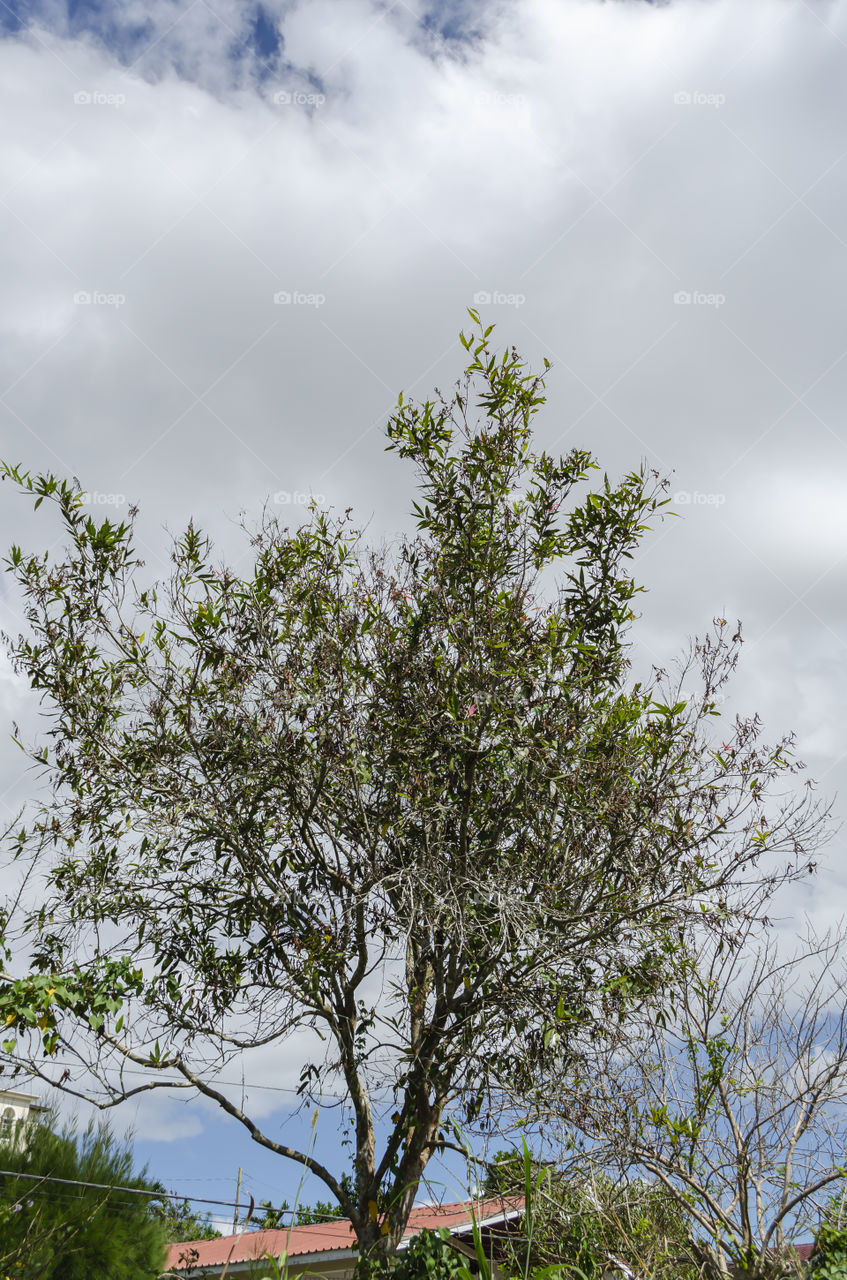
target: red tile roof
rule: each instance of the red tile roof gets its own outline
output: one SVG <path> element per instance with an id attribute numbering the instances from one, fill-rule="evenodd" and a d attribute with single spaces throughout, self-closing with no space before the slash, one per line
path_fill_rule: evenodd
<path id="1" fill-rule="evenodd" d="M 269 1254 L 276 1259 L 285 1251 L 291 1259 L 317 1254 L 336 1253 L 341 1257 L 350 1252 L 355 1238 L 350 1222 L 344 1218 L 322 1223 L 285 1229 L 257 1230 L 215 1239 L 173 1244 L 169 1246 L 166 1269 L 191 1271 L 196 1268 L 222 1266 L 229 1259 L 230 1265 L 253 1260 Z M 452 1232 L 470 1231 L 473 1215 L 480 1225 L 496 1222 L 520 1212 L 523 1206 L 523 1198 L 505 1198 L 498 1197 L 476 1202 L 461 1202 L 413 1208 L 403 1237 L 407 1239 L 425 1229 L 446 1228 Z"/>
<path id="2" fill-rule="evenodd" d="M 809 1242 L 797 1243 L 789 1241 L 787 1243 L 796 1254 L 800 1262 L 805 1264 L 809 1262 L 814 1248 L 814 1242 Z M 772 1258 L 777 1258 L 781 1251 L 774 1247 L 769 1247 L 766 1253 Z M 732 1265 L 729 1268 L 731 1274 L 740 1274 L 737 1268 Z"/>

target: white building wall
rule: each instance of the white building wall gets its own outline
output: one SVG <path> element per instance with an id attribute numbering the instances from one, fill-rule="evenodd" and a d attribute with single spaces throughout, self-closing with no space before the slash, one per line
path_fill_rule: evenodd
<path id="1" fill-rule="evenodd" d="M 9 1090 L 0 1090 L 0 1142 L 7 1142 L 16 1135 L 33 1111 L 40 1111 L 45 1109 L 39 1105 L 38 1096 L 19 1091 Z"/>

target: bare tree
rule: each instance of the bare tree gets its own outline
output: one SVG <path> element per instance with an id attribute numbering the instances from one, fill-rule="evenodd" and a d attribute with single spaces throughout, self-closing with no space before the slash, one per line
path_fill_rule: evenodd
<path id="1" fill-rule="evenodd" d="M 581 1133 L 580 1158 L 653 1176 L 674 1196 L 693 1221 L 692 1256 L 709 1276 L 727 1276 L 730 1266 L 754 1279 L 790 1273 L 800 1265 L 790 1243 L 811 1235 L 832 1187 L 847 1177 L 847 935 L 842 928 L 819 937 L 809 931 L 789 957 L 774 934 L 755 945 L 758 926 L 751 921 L 732 940 L 699 936 L 697 962 L 681 969 L 673 1008 L 669 1001 L 643 1009 L 637 1030 L 595 1062 L 590 1078 L 571 1074 L 554 1088 L 558 1099 L 549 1112 L 564 1120 L 566 1131 Z"/>

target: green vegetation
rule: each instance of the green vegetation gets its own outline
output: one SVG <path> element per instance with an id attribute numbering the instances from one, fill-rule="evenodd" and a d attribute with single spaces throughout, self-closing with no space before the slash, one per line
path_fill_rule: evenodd
<path id="1" fill-rule="evenodd" d="M 847 1280 L 847 1204 L 845 1204 L 845 1194 L 844 1190 L 838 1195 L 831 1197 L 825 1207 L 817 1233 L 809 1269 L 810 1280 Z"/>
<path id="2" fill-rule="evenodd" d="M 269 1200 L 262 1200 L 253 1219 L 253 1226 L 270 1229 L 313 1224 L 339 1218 L 343 1216 L 340 1206 L 335 1202 L 317 1201 L 314 1205 L 292 1207 L 286 1199 L 276 1208 Z"/>
<path id="3" fill-rule="evenodd" d="M 123 1190 L 106 1190 L 69 1184 L 83 1182 L 155 1191 L 145 1172 L 134 1173 L 130 1146 L 117 1140 L 105 1124 L 91 1125 L 79 1136 L 68 1125 L 57 1133 L 51 1122 L 36 1122 L 24 1127 L 13 1141 L 0 1144 L 0 1167 L 12 1173 L 0 1177 L 0 1275 L 22 1280 L 155 1280 L 161 1270 L 165 1254 L 166 1235 L 161 1220 L 150 1210 L 150 1197 Z M 36 1173 L 38 1179 L 19 1176 Z M 66 1182 L 41 1181 L 47 1177 Z"/>
<path id="4" fill-rule="evenodd" d="M 524 1195 L 531 1208 L 522 1233 L 508 1249 L 510 1274 L 535 1275 L 548 1268 L 561 1268 L 563 1273 L 574 1272 L 584 1280 L 599 1280 L 605 1273 L 626 1267 L 639 1276 L 667 1280 L 694 1280 L 698 1272 L 692 1261 L 692 1218 L 660 1182 L 634 1179 L 617 1182 L 587 1161 L 566 1174 L 551 1165 L 540 1166 L 532 1161 L 525 1145 L 522 1153 L 503 1151 L 496 1154 L 488 1167 L 484 1189 L 487 1194 Z"/>
<path id="5" fill-rule="evenodd" d="M 415 534 L 374 551 L 349 519 L 314 508 L 293 532 L 268 511 L 247 533 L 250 555 L 224 565 L 193 522 L 174 542 L 170 580 L 154 584 L 144 575 L 134 539 L 135 509 L 124 524 L 86 517 L 77 485 L 3 463 L 7 483 L 58 516 L 66 546 L 48 553 L 11 548 L 7 566 L 22 594 L 28 632 L 9 644 L 14 667 L 36 692 L 48 727 L 44 741 L 22 745 L 43 775 L 45 800 L 10 833 L 11 856 L 44 885 L 44 903 L 8 905 L 9 954 L 32 956 L 26 971 L 0 981 L 3 1047 L 14 1070 L 37 1066 L 61 1087 L 64 1051 L 95 1063 L 112 1102 L 126 1097 L 122 1063 L 147 1071 L 148 1083 L 197 1091 L 222 1106 L 257 1142 L 317 1175 L 355 1229 L 364 1270 L 381 1267 L 398 1246 L 428 1160 L 469 1126 L 501 1115 L 504 1096 L 531 1096 L 547 1064 L 625 1035 L 627 1015 L 688 962 L 683 937 L 693 918 L 715 937 L 731 937 L 741 910 L 737 893 L 763 857 L 776 884 L 802 872 L 817 830 L 814 800 L 780 804 L 795 767 L 788 741 L 764 746 L 756 717 L 737 721 L 712 741 L 719 696 L 736 663 L 740 638 L 722 618 L 674 672 L 635 679 L 627 647 L 639 591 L 632 568 L 644 536 L 666 506 L 666 481 L 645 467 L 611 480 L 581 448 L 556 457 L 534 446 L 532 420 L 544 403 L 544 380 L 512 349 L 499 352 L 473 311 L 465 374 L 452 393 L 418 405 L 401 398 L 387 428 L 388 446 L 416 477 Z M 319 1108 L 327 1071 L 346 1089 L 346 1127 L 333 1168 L 281 1141 L 214 1084 L 228 1057 L 281 1051 L 301 1028 L 316 1028 L 328 1046 L 301 1067 L 300 1094 Z M 373 1117 L 391 1114 L 386 1133 Z"/>
<path id="6" fill-rule="evenodd" d="M 193 1208 L 189 1200 L 173 1200 L 170 1195 L 163 1195 L 162 1199 L 151 1201 L 150 1212 L 160 1224 L 164 1235 L 168 1243 L 174 1243 L 218 1238 L 222 1233 L 213 1227 L 209 1213 L 198 1212 Z M 162 1193 L 167 1190 L 162 1183 L 155 1183 L 156 1189 Z"/>

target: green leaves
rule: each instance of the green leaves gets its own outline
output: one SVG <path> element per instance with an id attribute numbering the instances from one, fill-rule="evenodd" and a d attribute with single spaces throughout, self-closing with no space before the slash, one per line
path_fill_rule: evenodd
<path id="1" fill-rule="evenodd" d="M 78 969 L 67 975 L 36 973 L 19 980 L 0 980 L 0 1027 L 6 1026 L 7 1038 L 1 1043 L 5 1053 L 12 1054 L 18 1049 L 20 1038 L 30 1032 L 40 1037 L 44 1055 L 50 1057 L 58 1051 L 63 1014 L 71 1019 L 83 1017 L 94 1032 L 104 1027 L 109 1017 L 120 1010 L 128 996 L 141 994 L 143 975 L 126 957 L 115 961 L 104 957 L 96 967 L 86 972 Z"/>
<path id="2" fill-rule="evenodd" d="M 654 701 L 650 703 L 650 710 L 655 714 L 667 720 L 671 720 L 683 713 L 687 706 L 687 701 L 676 702 L 673 706 L 668 706 Z"/>
<path id="3" fill-rule="evenodd" d="M 220 1102 L 213 1082 L 232 1054 L 280 1052 L 303 1030 L 327 1039 L 327 1054 L 302 1068 L 302 1095 L 320 1099 L 329 1073 L 347 1089 L 355 1135 L 353 1199 L 327 1170 L 320 1175 L 368 1234 L 364 1205 L 389 1192 L 392 1239 L 450 1112 L 485 1121 L 492 1094 L 505 1085 L 533 1090 L 542 1067 L 564 1061 L 584 1040 L 617 1034 L 628 1012 L 659 990 L 678 959 L 673 940 L 693 915 L 728 921 L 721 896 L 764 847 L 778 851 L 786 829 L 761 807 L 770 780 L 791 766 L 786 750 L 760 751 L 755 723 L 740 721 L 718 753 L 701 731 L 738 654 L 721 629 L 695 647 L 689 665 L 706 694 L 690 698 L 664 673 L 633 684 L 628 649 L 636 595 L 635 550 L 666 504 L 664 480 L 645 469 L 610 479 L 584 449 L 558 457 L 536 449 L 531 426 L 545 399 L 544 379 L 512 349 L 494 350 L 492 329 L 471 311 L 464 376 L 454 394 L 416 403 L 401 395 L 387 428 L 387 447 L 415 469 L 414 535 L 371 549 L 346 514 L 311 508 L 292 532 L 268 508 L 245 532 L 245 552 L 226 564 L 192 520 L 173 542 L 168 580 L 143 579 L 134 545 L 134 509 L 125 523 L 90 520 L 71 484 L 5 464 L 1 474 L 44 512 L 59 513 L 65 547 L 50 529 L 48 554 L 12 547 L 7 562 L 26 603 L 27 632 L 9 644 L 13 664 L 41 702 L 47 735 L 25 748 L 46 786 L 10 842 L 18 867 L 44 890 L 39 904 L 8 923 L 30 972 L 0 987 L 8 1048 L 22 1063 L 72 1040 L 85 1060 L 100 1064 L 110 1097 L 124 1096 L 123 1058 L 149 1076 L 180 1066 Z M 399 1122 L 378 1151 L 369 1090 L 393 1088 Z M 251 1134 L 273 1150 L 282 1146 L 245 1115 Z"/>
<path id="4" fill-rule="evenodd" d="M 464 1269 L 463 1255 L 451 1247 L 449 1233 L 445 1228 L 437 1230 L 423 1230 L 413 1237 L 404 1251 L 398 1255 L 391 1272 L 393 1280 L 464 1280 Z"/>
<path id="5" fill-rule="evenodd" d="M 85 1280 L 95 1275 L 105 1280 L 136 1280 L 140 1276 L 158 1275 L 164 1263 L 166 1234 L 155 1205 L 155 1192 L 162 1189 L 148 1180 L 145 1171 L 134 1172 L 130 1147 L 116 1140 L 106 1125 L 90 1126 L 78 1137 L 71 1125 L 58 1132 L 41 1116 L 37 1122 L 29 1122 L 15 1142 L 1 1144 L 2 1168 L 8 1172 L 0 1182 L 0 1274 L 22 1280 Z"/>
<path id="6" fill-rule="evenodd" d="M 844 1193 L 831 1197 L 824 1210 L 815 1239 L 814 1247 L 808 1269 L 811 1280 L 842 1280 L 847 1274 L 847 1222 L 844 1211 Z"/>

